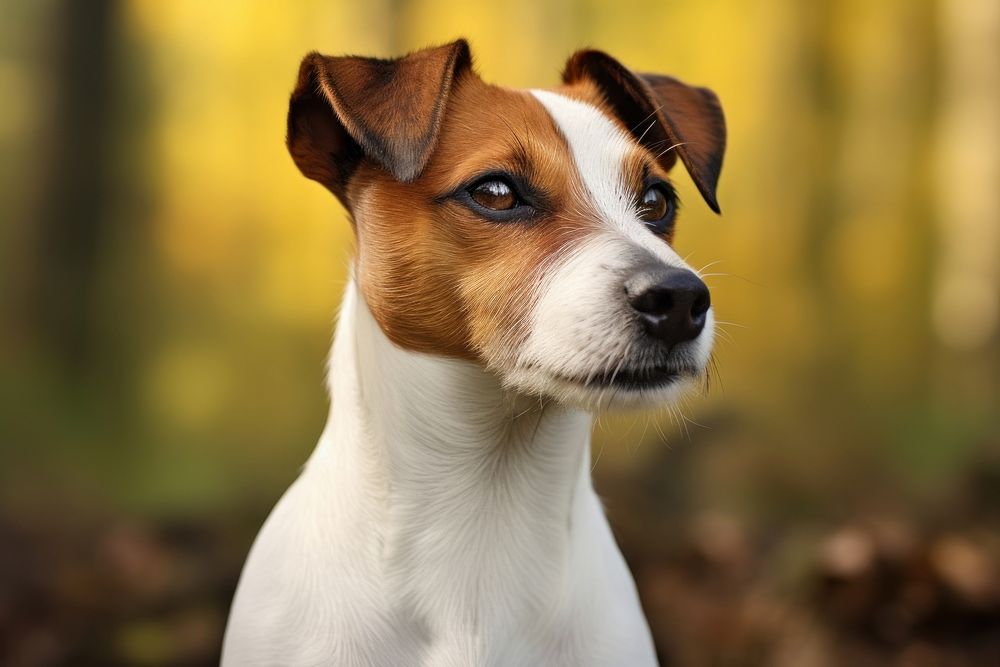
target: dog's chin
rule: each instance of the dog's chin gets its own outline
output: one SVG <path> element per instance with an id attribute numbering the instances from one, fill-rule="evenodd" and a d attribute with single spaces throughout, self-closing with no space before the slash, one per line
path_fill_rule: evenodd
<path id="1" fill-rule="evenodd" d="M 567 374 L 550 370 L 540 365 L 522 367 L 510 373 L 506 373 L 505 384 L 519 392 L 546 398 L 567 406 L 583 409 L 592 412 L 656 408 L 673 403 L 682 395 L 698 387 L 705 374 L 705 369 L 691 366 L 675 367 L 671 366 L 631 369 L 620 368 L 613 372 L 586 372 Z"/>

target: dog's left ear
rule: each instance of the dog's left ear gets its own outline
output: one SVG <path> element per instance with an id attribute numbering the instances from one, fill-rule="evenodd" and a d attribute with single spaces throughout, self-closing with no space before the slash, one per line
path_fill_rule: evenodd
<path id="1" fill-rule="evenodd" d="M 690 86 L 670 77 L 656 74 L 635 74 L 606 53 L 594 50 L 582 50 L 569 57 L 562 79 L 566 85 L 588 80 L 595 84 L 609 106 L 638 140 L 656 154 L 661 164 L 668 170 L 674 165 L 676 151 L 700 192 L 712 210 L 719 214 L 716 190 L 722 165 L 726 139 L 725 121 L 718 99 L 709 89 Z"/>

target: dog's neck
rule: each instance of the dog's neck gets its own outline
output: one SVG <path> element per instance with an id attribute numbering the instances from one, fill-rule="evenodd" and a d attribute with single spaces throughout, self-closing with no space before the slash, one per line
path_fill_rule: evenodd
<path id="1" fill-rule="evenodd" d="M 589 444 L 591 418 L 586 413 L 508 393 L 495 376 L 472 363 L 405 351 L 390 343 L 371 316 L 356 286 L 348 285 L 330 361 L 331 413 L 327 428 L 309 464 L 335 477 L 336 493 L 345 494 L 336 508 L 355 507 L 367 518 L 367 536 L 376 543 L 381 566 L 395 596 L 424 617 L 481 625 L 487 613 L 494 628 L 498 618 L 524 618 L 524 605 L 535 606 L 544 617 L 557 587 L 566 585 L 574 554 L 573 544 L 594 527 L 592 517 L 595 501 L 590 481 Z"/>

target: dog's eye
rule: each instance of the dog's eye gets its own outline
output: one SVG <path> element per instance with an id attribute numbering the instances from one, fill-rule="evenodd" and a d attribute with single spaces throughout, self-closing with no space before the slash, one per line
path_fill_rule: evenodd
<path id="1" fill-rule="evenodd" d="M 510 184 L 501 179 L 491 179 L 479 183 L 469 189 L 469 195 L 479 206 L 495 211 L 504 211 L 514 209 L 519 203 L 518 198 Z"/>
<path id="2" fill-rule="evenodd" d="M 538 203 L 545 200 L 523 179 L 500 171 L 481 176 L 447 196 L 469 209 L 475 214 L 487 220 L 498 223 L 519 222 L 528 222 L 539 216 L 541 208 Z"/>
<path id="3" fill-rule="evenodd" d="M 672 189 L 660 182 L 649 187 L 643 192 L 638 205 L 638 217 L 650 227 L 654 232 L 661 233 L 671 224 L 676 210 L 676 197 Z"/>

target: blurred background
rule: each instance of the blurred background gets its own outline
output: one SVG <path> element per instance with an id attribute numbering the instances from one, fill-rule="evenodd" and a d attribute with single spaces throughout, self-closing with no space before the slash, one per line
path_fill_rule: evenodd
<path id="1" fill-rule="evenodd" d="M 0 611 L 0 665 L 195 665 L 216 663 L 229 600 L 252 536 L 311 450 L 327 415 L 322 371 L 353 242 L 344 211 L 324 189 L 300 176 L 282 145 L 287 98 L 305 51 L 388 56 L 466 35 L 484 79 L 510 86 L 553 86 L 568 54 L 583 46 L 601 47 L 635 69 L 668 73 L 717 91 L 727 115 L 730 139 L 720 189 L 724 217 L 712 216 L 681 169 L 674 174 L 685 203 L 676 245 L 695 267 L 705 266 L 723 330 L 716 354 L 720 377 L 706 397 L 692 397 L 678 413 L 603 417 L 596 428 L 595 477 L 638 583 L 664 665 L 1000 665 L 1000 3 L 984 0 L 671 1 L 458 3 L 442 0 L 307 1 L 3 0 L 0 27 Z"/>

